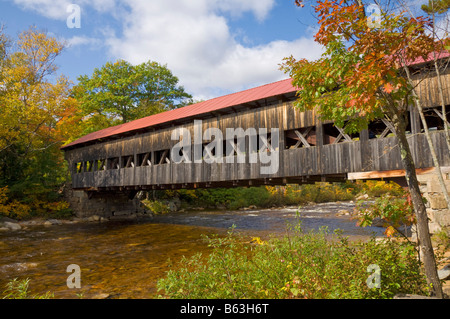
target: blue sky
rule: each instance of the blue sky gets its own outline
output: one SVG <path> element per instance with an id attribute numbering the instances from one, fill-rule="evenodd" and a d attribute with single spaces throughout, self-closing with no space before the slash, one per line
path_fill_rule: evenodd
<path id="1" fill-rule="evenodd" d="M 197 99 L 206 99 L 287 78 L 278 68 L 283 58 L 292 54 L 297 58 L 316 59 L 323 51 L 313 40 L 314 29 L 317 25 L 310 6 L 299 8 L 294 5 L 294 0 L 0 0 L 0 22 L 6 26 L 6 32 L 14 37 L 21 31 L 33 25 L 66 42 L 68 46 L 56 62 L 60 67 L 59 72 L 67 76 L 75 83 L 80 75 L 91 75 L 94 69 L 103 65 L 108 61 L 123 59 L 135 64 L 150 60 L 165 64 L 179 79 L 182 86 Z M 80 28 L 69 28 L 67 22 L 72 12 L 67 10 L 70 3 L 80 6 Z"/>

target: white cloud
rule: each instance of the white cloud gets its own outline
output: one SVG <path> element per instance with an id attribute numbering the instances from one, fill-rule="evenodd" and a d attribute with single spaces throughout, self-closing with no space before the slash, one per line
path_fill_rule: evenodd
<path id="1" fill-rule="evenodd" d="M 93 46 L 97 46 L 101 44 L 102 42 L 100 39 L 92 38 L 84 36 L 74 36 L 65 40 L 65 43 L 66 41 L 68 47 L 82 46 L 84 45 Z"/>
<path id="2" fill-rule="evenodd" d="M 302 37 L 292 41 L 273 41 L 262 45 L 250 46 L 251 40 L 238 42 L 236 38 L 247 39 L 245 35 L 231 33 L 229 19 L 237 19 L 245 13 L 251 13 L 259 23 L 263 23 L 275 5 L 276 0 L 116 0 L 13 0 L 22 8 L 35 11 L 42 15 L 54 19 L 67 19 L 66 9 L 71 2 L 78 4 L 84 9 L 89 7 L 114 19 L 123 25 L 121 30 L 106 25 L 97 30 L 96 37 L 103 37 L 102 45 L 109 50 L 105 55 L 127 60 L 136 64 L 152 60 L 164 64 L 180 79 L 180 83 L 196 98 L 209 98 L 282 79 L 288 77 L 278 69 L 283 58 L 292 54 L 297 58 L 317 58 L 322 52 L 320 47 L 313 41 L 312 36 Z M 72 47 L 85 45 L 98 46 L 100 40 L 87 35 L 79 35 L 66 40 Z"/>
<path id="3" fill-rule="evenodd" d="M 60 0 L 56 1 L 48 0 L 14 0 L 14 3 L 18 5 L 22 8 L 26 10 L 36 11 L 39 14 L 52 19 L 62 20 L 66 19 L 68 15 L 67 11 L 66 11 L 68 7 L 72 2 L 68 0 Z"/>
<path id="4" fill-rule="evenodd" d="M 228 11 L 234 14 L 251 11 L 257 19 L 263 19 L 273 6 L 273 0 L 247 1 L 228 0 L 218 1 L 204 0 L 190 1 L 186 0 L 177 2 L 167 1 L 150 2 L 142 0 L 128 1 L 130 9 L 125 18 L 123 33 L 119 36 L 111 36 L 106 43 L 110 48 L 113 55 L 136 64 L 151 60 L 165 64 L 179 78 L 182 85 L 197 98 L 212 98 L 220 92 L 235 91 L 281 79 L 287 77 L 278 68 L 283 58 L 292 54 L 297 57 L 316 58 L 323 52 L 312 38 L 300 38 L 294 41 L 275 41 L 259 46 L 246 46 L 236 41 L 224 16 L 220 15 L 220 11 Z"/>
<path id="5" fill-rule="evenodd" d="M 82 8 L 88 5 L 92 7 L 97 11 L 102 12 L 110 12 L 116 9 L 117 5 L 116 0 L 13 0 L 14 3 L 20 7 L 25 10 L 34 11 L 41 15 L 52 19 L 61 20 L 66 20 L 69 15 L 71 11 L 67 12 L 68 9 L 71 4 L 75 4 L 80 6 Z"/>

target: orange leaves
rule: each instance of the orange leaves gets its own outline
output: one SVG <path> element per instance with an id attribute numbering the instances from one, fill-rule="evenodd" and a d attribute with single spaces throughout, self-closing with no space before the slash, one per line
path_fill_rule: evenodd
<path id="1" fill-rule="evenodd" d="M 388 226 L 385 231 L 384 234 L 388 237 L 392 237 L 396 232 L 395 228 L 392 226 Z"/>
<path id="2" fill-rule="evenodd" d="M 384 88 L 385 92 L 389 94 L 394 90 L 393 86 L 389 83 L 386 83 L 384 86 Z"/>
<path id="3" fill-rule="evenodd" d="M 292 57 L 286 59 L 282 69 L 292 77 L 294 85 L 303 88 L 297 92 L 299 98 L 296 104 L 301 110 L 318 108 L 322 118 L 337 121 L 352 119 L 359 123 L 363 121 L 357 116 L 363 116 L 367 119 L 378 117 L 388 109 L 395 113 L 409 96 L 408 83 L 398 71 L 404 63 L 410 62 L 433 51 L 431 37 L 423 32 L 428 19 L 419 18 L 414 21 L 402 13 L 381 11 L 382 21 L 380 27 L 369 27 L 363 6 L 358 5 L 358 1 L 322 0 L 315 5 L 315 10 L 319 18 L 319 29 L 314 39 L 325 47 L 325 52 L 318 61 L 296 60 Z"/>

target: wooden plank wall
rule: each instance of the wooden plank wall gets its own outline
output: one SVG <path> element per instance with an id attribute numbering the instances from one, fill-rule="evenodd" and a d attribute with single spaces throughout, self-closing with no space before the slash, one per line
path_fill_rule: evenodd
<path id="1" fill-rule="evenodd" d="M 418 74 L 413 76 L 414 82 L 416 86 L 419 97 L 424 108 L 429 107 L 441 105 L 438 88 L 438 79 L 434 72 L 427 72 L 423 71 Z M 441 75 L 441 81 L 443 92 L 444 100 L 446 105 L 450 105 L 450 70 L 448 67 Z"/>

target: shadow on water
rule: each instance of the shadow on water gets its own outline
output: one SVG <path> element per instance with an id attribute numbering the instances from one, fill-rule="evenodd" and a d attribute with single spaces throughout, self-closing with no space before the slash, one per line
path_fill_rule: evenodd
<path id="1" fill-rule="evenodd" d="M 299 214 L 302 224 L 302 228 L 306 230 L 327 226 L 330 231 L 341 229 L 344 235 L 354 239 L 368 238 L 373 231 L 379 237 L 383 232 L 383 228 L 358 228 L 349 216 L 336 217 L 336 212 L 343 209 L 353 209 L 348 202 L 338 204 L 325 204 L 302 208 L 298 214 L 296 208 L 235 211 L 200 211 L 159 215 L 152 219 L 117 221 L 111 221 L 104 223 L 83 223 L 54 226 L 35 226 L 17 231 L 0 233 L 0 293 L 10 279 L 17 278 L 21 279 L 30 278 L 30 290 L 32 294 L 42 294 L 48 291 L 54 293 L 55 298 L 93 298 L 97 297 L 124 298 L 149 298 L 155 296 L 157 279 L 162 277 L 169 268 L 170 262 L 177 262 L 184 256 L 190 256 L 198 252 L 206 253 L 210 250 L 202 235 L 225 235 L 232 225 L 247 235 L 264 237 L 270 234 L 285 234 L 287 223 L 295 223 Z M 69 289 L 65 283 L 70 274 L 66 270 L 69 264 L 78 264 L 81 269 L 81 289 Z"/>

